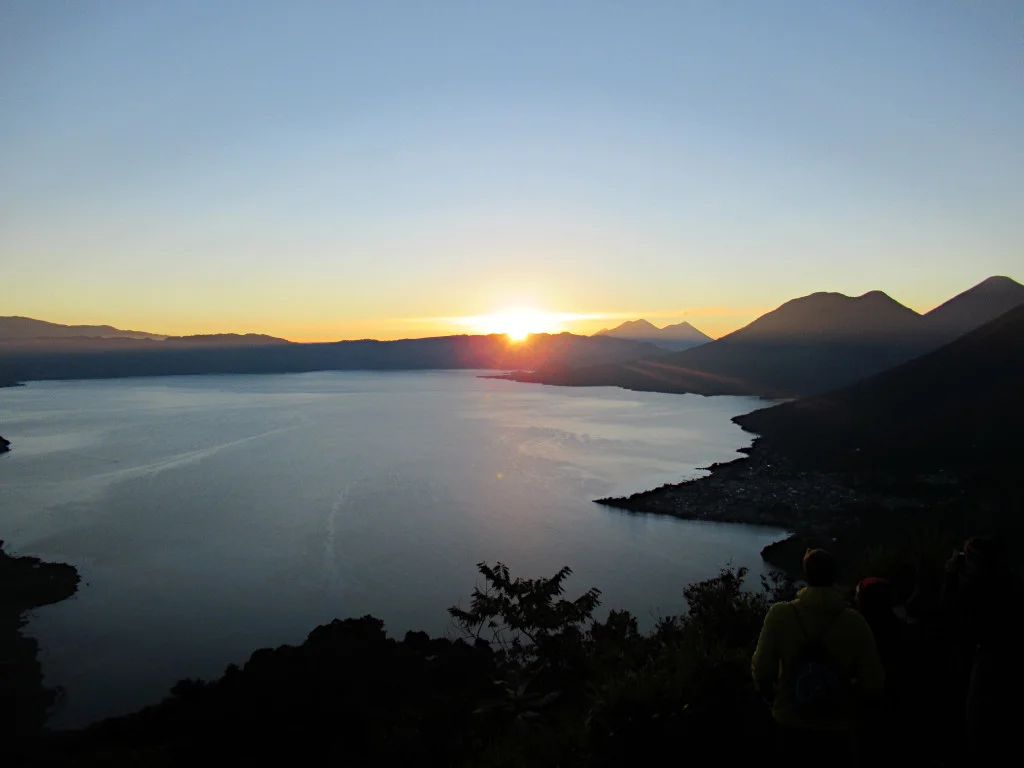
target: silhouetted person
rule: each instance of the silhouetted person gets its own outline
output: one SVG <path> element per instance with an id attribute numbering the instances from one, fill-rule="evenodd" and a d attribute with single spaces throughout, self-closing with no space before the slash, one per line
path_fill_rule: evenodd
<path id="1" fill-rule="evenodd" d="M 876 577 L 870 577 L 861 581 L 857 586 L 855 593 L 856 607 L 871 628 L 880 660 L 886 673 L 886 688 L 894 687 L 902 672 L 902 667 L 905 661 L 906 628 L 905 623 L 895 614 L 892 585 L 886 580 Z"/>
<path id="2" fill-rule="evenodd" d="M 941 607 L 943 584 L 941 562 L 924 556 L 917 559 L 916 572 L 914 589 L 906 603 L 906 611 L 908 623 L 934 627 L 941 616 Z"/>
<path id="3" fill-rule="evenodd" d="M 961 669 L 966 671 L 965 734 L 965 762 L 969 765 L 993 765 L 1016 754 L 1024 680 L 1019 647 L 1024 618 L 1024 601 L 1020 582 L 1010 565 L 1001 541 L 992 537 L 976 537 L 967 541 L 962 552 L 956 552 L 947 564 L 944 602 L 962 664 Z"/>
<path id="4" fill-rule="evenodd" d="M 906 604 L 909 654 L 904 672 L 905 676 L 906 707 L 903 713 L 903 728 L 908 748 L 918 758 L 917 764 L 931 765 L 947 759 L 962 748 L 963 701 L 966 689 L 958 690 L 957 675 L 953 668 L 950 652 L 948 630 L 943 613 L 943 569 L 941 561 L 923 556 L 918 560 L 915 587 Z"/>
<path id="5" fill-rule="evenodd" d="M 867 622 L 872 632 L 885 675 L 884 695 L 869 703 L 865 716 L 861 745 L 867 763 L 879 766 L 898 765 L 907 758 L 909 734 L 906 733 L 908 724 L 909 665 L 907 625 L 894 611 L 893 586 L 883 578 L 871 577 L 860 581 L 855 592 L 855 601 L 857 609 Z"/>
<path id="6" fill-rule="evenodd" d="M 808 586 L 798 592 L 796 600 L 774 604 L 767 614 L 752 661 L 752 674 L 758 690 L 771 704 L 773 717 L 779 728 L 780 746 L 788 760 L 801 761 L 801 754 L 814 755 L 824 764 L 837 765 L 853 762 L 854 736 L 863 703 L 881 695 L 884 676 L 873 636 L 865 619 L 848 605 L 835 587 L 837 564 L 831 553 L 821 550 L 809 550 L 803 560 L 803 573 Z"/>

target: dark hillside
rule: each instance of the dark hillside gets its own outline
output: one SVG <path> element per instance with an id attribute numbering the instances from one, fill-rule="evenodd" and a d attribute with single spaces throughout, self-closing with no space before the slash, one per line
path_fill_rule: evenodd
<path id="1" fill-rule="evenodd" d="M 1007 277 L 991 277 L 923 316 L 876 290 L 854 298 L 837 293 L 817 293 L 790 301 L 733 333 L 707 344 L 653 360 L 575 369 L 563 365 L 512 375 L 516 380 L 567 386 L 617 386 L 637 390 L 710 395 L 753 395 L 772 398 L 803 397 L 839 388 L 903 363 L 940 346 L 988 322 L 1024 302 L 1024 287 Z"/>
<path id="2" fill-rule="evenodd" d="M 505 335 L 436 337 L 383 342 L 372 340 L 309 344 L 288 343 L 275 340 L 262 344 L 209 343 L 116 339 L 56 339 L 44 345 L 27 347 L 18 342 L 0 343 L 0 371 L 15 380 L 92 379 L 142 376 L 244 373 L 279 373 L 329 370 L 532 369 L 557 361 L 566 366 L 583 366 L 598 363 L 610 363 L 663 355 L 665 351 L 646 344 L 615 338 L 578 336 L 567 334 L 535 334 L 520 342 L 512 342 Z"/>
<path id="3" fill-rule="evenodd" d="M 927 327 L 941 343 L 950 341 L 997 318 L 1014 308 L 1024 304 L 1024 286 L 1009 277 L 1001 276 L 993 276 L 942 304 L 924 315 Z"/>
<path id="4" fill-rule="evenodd" d="M 607 385 L 639 390 L 717 395 L 758 395 L 766 397 L 791 397 L 823 391 L 863 378 L 912 358 L 929 348 L 920 331 L 921 316 L 878 291 L 854 298 L 835 293 L 819 293 L 790 301 L 722 339 L 653 360 L 573 370 L 563 367 L 540 370 L 537 374 L 516 376 L 518 380 L 573 386 Z"/>
<path id="5" fill-rule="evenodd" d="M 1024 394 L 1024 305 L 937 350 L 853 385 L 821 395 L 754 412 L 735 419 L 743 428 L 761 435 L 763 444 L 806 462 L 847 467 L 914 467 L 937 469 L 962 466 L 1005 465 L 1021 455 L 1024 414 L 1021 399 Z"/>
<path id="6" fill-rule="evenodd" d="M 142 331 L 124 330 L 107 325 L 66 325 L 19 316 L 0 317 L 0 339 L 64 338 L 72 337 L 120 338 L 143 339 L 162 339 L 162 335 Z"/>

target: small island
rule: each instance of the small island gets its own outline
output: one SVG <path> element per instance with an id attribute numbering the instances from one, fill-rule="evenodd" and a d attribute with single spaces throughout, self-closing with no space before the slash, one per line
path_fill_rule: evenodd
<path id="1" fill-rule="evenodd" d="M 10 442 L 1 436 L 0 437 L 0 453 L 6 452 L 10 450 Z"/>

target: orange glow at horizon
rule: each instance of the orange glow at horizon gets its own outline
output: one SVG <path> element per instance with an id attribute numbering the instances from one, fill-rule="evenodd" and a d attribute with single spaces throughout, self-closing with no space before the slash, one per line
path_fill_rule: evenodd
<path id="1" fill-rule="evenodd" d="M 624 321 L 646 318 L 659 327 L 687 320 L 712 337 L 717 338 L 739 328 L 775 306 L 743 307 L 702 307 L 679 310 L 645 310 L 592 313 L 547 311 L 518 305 L 489 313 L 477 315 L 392 318 L 346 323 L 329 324 L 287 328 L 277 334 L 267 331 L 271 335 L 280 335 L 296 342 L 323 342 L 343 339 L 372 338 L 380 340 L 442 336 L 454 333 L 487 334 L 504 334 L 513 342 L 524 341 L 530 334 L 567 332 L 581 335 L 591 335 L 604 328 L 614 327 Z"/>
<path id="2" fill-rule="evenodd" d="M 456 319 L 457 324 L 465 326 L 476 333 L 487 334 L 504 334 L 512 341 L 524 341 L 530 334 L 541 333 L 560 333 L 563 329 L 564 315 L 536 310 L 531 308 L 518 307 L 506 309 L 486 315 L 473 316 Z"/>
<path id="3" fill-rule="evenodd" d="M 183 336 L 198 334 L 233 333 L 239 334 L 258 333 L 302 343 L 320 343 L 364 339 L 391 340 L 446 336 L 456 334 L 505 334 L 514 342 L 525 340 L 530 334 L 567 332 L 580 335 L 591 335 L 604 328 L 612 328 L 625 321 L 645 318 L 658 327 L 687 320 L 715 339 L 744 325 L 775 306 L 763 305 L 630 309 L 616 308 L 611 311 L 551 311 L 523 302 L 484 314 L 469 315 L 399 316 L 392 315 L 338 316 L 327 310 L 321 316 L 308 312 L 294 314 L 283 311 L 275 315 L 233 312 L 226 308 L 214 315 L 183 317 L 178 314 L 152 311 L 134 312 L 122 307 L 108 312 L 86 312 L 69 308 L 59 311 L 25 309 L 11 313 L 69 325 L 108 325 L 160 335 Z"/>

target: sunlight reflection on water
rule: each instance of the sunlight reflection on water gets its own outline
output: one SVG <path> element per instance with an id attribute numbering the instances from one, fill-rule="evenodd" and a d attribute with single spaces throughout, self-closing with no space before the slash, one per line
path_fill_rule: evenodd
<path id="1" fill-rule="evenodd" d="M 696 467 L 732 459 L 749 440 L 729 419 L 762 405 L 748 398 L 706 398 L 602 389 L 562 389 L 483 379 L 466 372 L 360 373 L 223 376 L 32 384 L 0 394 L 5 435 L 15 447 L 0 463 L 0 528 L 9 548 L 79 565 L 84 583 L 76 598 L 35 611 L 26 631 L 40 640 L 47 684 L 65 686 L 68 695 L 53 724 L 68 727 L 157 700 L 182 676 L 216 677 L 228 662 L 243 662 L 256 647 L 300 642 L 313 627 L 334 618 L 372 613 L 384 619 L 392 635 L 414 628 L 440 633 L 448 629 L 446 607 L 466 598 L 477 580 L 475 562 L 501 559 L 519 576 L 549 575 L 566 564 L 575 570 L 568 589 L 602 588 L 604 608 L 630 608 L 645 626 L 682 608 L 681 587 L 731 561 L 762 570 L 758 550 L 778 535 L 771 530 L 632 515 L 593 504 L 592 499 L 641 490 L 696 475 Z"/>

